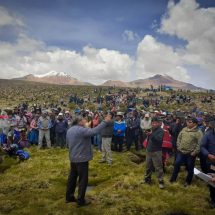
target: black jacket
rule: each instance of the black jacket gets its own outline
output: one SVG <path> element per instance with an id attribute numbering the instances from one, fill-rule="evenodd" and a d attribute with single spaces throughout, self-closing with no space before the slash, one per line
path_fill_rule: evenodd
<path id="1" fill-rule="evenodd" d="M 162 150 L 162 145 L 164 133 L 164 130 L 160 127 L 156 128 L 156 129 L 152 131 L 152 133 L 148 138 L 148 142 L 146 150 L 149 152 L 163 151 Z"/>

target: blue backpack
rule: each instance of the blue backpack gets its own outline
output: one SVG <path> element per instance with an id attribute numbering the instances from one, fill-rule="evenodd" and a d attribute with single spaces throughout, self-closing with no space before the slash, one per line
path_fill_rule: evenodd
<path id="1" fill-rule="evenodd" d="M 22 150 L 17 150 L 16 154 L 19 156 L 20 160 L 25 160 L 29 159 L 30 155 L 29 152 Z"/>

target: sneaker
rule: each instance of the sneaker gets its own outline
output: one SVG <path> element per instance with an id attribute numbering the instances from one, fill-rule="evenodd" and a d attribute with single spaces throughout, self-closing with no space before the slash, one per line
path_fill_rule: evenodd
<path id="1" fill-rule="evenodd" d="M 99 163 L 105 163 L 107 161 L 105 160 L 100 160 Z"/>
<path id="2" fill-rule="evenodd" d="M 92 202 L 88 201 L 85 200 L 81 202 L 77 202 L 77 207 L 82 207 L 92 204 L 90 203 Z"/>
<path id="3" fill-rule="evenodd" d="M 214 201 L 210 201 L 209 204 L 209 205 L 211 209 L 215 209 L 215 202 Z"/>
<path id="4" fill-rule="evenodd" d="M 171 183 L 175 183 L 176 181 L 177 180 L 170 179 L 169 182 Z"/>
<path id="5" fill-rule="evenodd" d="M 143 182 L 142 180 L 142 184 L 144 184 L 151 185 L 152 183 L 152 181 L 150 180 L 146 180 L 146 178 Z"/>
<path id="6" fill-rule="evenodd" d="M 185 189 L 186 188 L 189 186 L 190 186 L 190 184 L 186 182 L 184 184 Z"/>
<path id="7" fill-rule="evenodd" d="M 112 165 L 112 161 L 108 161 L 108 165 Z"/>
<path id="8" fill-rule="evenodd" d="M 159 183 L 159 187 L 160 189 L 164 189 L 164 183 Z"/>
<path id="9" fill-rule="evenodd" d="M 74 196 L 69 199 L 66 199 L 66 203 L 75 202 L 77 202 L 77 200 Z"/>

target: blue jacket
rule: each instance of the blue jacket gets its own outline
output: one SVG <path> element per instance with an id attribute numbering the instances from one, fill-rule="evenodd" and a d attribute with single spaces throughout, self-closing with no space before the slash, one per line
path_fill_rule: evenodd
<path id="1" fill-rule="evenodd" d="M 49 117 L 45 118 L 44 119 L 41 115 L 41 117 L 39 117 L 38 122 L 38 128 L 40 129 L 50 129 L 52 127 L 52 123 Z M 42 126 L 43 123 L 43 120 L 47 120 L 48 121 L 47 126 L 46 128 L 43 128 L 43 124 Z"/>
<path id="2" fill-rule="evenodd" d="M 6 135 L 3 133 L 1 133 L 0 136 L 0 145 L 7 143 L 7 135 Z"/>
<path id="3" fill-rule="evenodd" d="M 114 124 L 113 130 L 114 132 L 114 136 L 119 136 L 124 137 L 125 135 L 126 125 L 125 121 L 115 121 Z M 119 133 L 116 131 L 120 130 L 122 132 Z"/>
<path id="4" fill-rule="evenodd" d="M 208 130 L 202 139 L 201 146 L 201 153 L 206 157 L 208 157 L 208 153 L 209 154 L 215 155 L 215 134 L 213 130 L 209 130 L 209 132 Z"/>

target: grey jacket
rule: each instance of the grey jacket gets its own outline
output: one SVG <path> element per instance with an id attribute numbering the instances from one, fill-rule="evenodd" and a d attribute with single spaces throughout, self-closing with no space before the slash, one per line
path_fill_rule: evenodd
<path id="1" fill-rule="evenodd" d="M 91 147 L 91 137 L 100 132 L 101 132 L 102 129 L 106 127 L 107 123 L 105 122 L 103 122 L 96 127 L 91 129 L 92 128 L 87 128 L 77 125 L 73 126 L 67 131 L 66 140 L 67 144 L 69 147 L 69 156 L 70 162 L 78 163 L 79 162 L 86 162 L 93 159 L 93 152 Z"/>
<path id="2" fill-rule="evenodd" d="M 112 120 L 106 124 L 108 125 L 103 129 L 102 128 L 101 135 L 103 137 L 107 137 L 111 138 L 113 135 L 113 131 L 114 121 Z"/>

